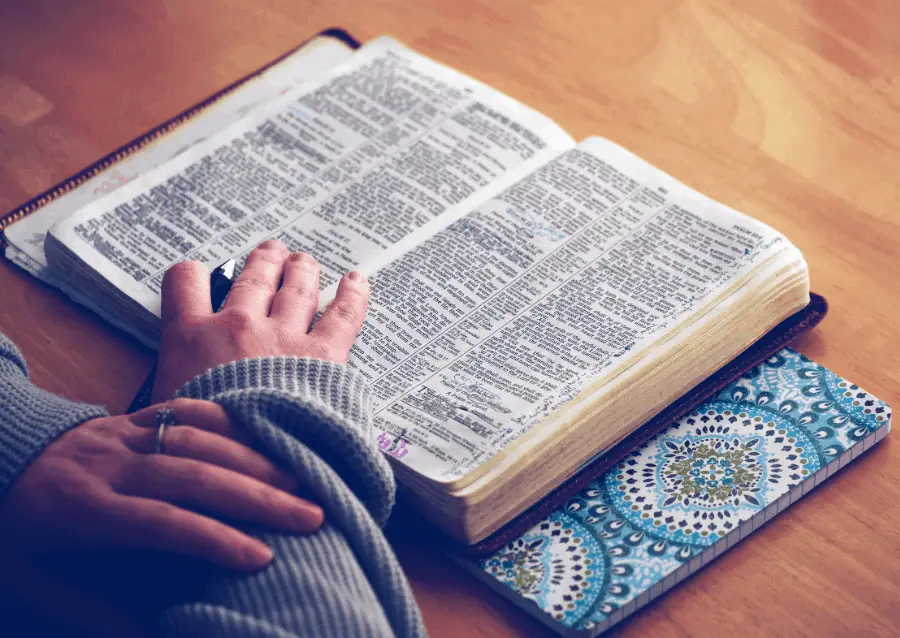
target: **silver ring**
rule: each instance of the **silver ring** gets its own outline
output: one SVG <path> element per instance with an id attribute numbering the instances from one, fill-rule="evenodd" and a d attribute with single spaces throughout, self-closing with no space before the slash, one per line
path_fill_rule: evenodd
<path id="1" fill-rule="evenodd" d="M 169 407 L 161 407 L 156 412 L 156 418 L 157 430 L 155 442 L 155 452 L 158 454 L 164 454 L 164 446 L 163 439 L 166 427 L 172 425 L 176 425 L 176 416 L 174 410 Z"/>

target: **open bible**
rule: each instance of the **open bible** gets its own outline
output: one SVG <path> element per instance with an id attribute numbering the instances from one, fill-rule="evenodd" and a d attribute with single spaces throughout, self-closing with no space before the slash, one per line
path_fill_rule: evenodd
<path id="1" fill-rule="evenodd" d="M 403 493 L 419 512 L 454 537 L 470 545 L 491 534 L 728 363 L 780 322 L 809 304 L 809 273 L 800 251 L 773 229 L 702 195 L 605 139 L 591 138 L 578 143 L 548 118 L 479 82 L 421 56 L 390 39 L 380 37 L 343 62 L 235 116 L 234 121 L 107 194 L 58 215 L 45 238 L 46 278 L 80 302 L 152 346 L 158 337 L 162 273 L 176 261 L 196 258 L 211 268 L 273 236 L 320 260 L 324 306 L 343 272 L 358 267 L 370 277 L 374 289 L 367 322 L 348 362 L 371 382 L 378 444 L 392 462 Z"/>

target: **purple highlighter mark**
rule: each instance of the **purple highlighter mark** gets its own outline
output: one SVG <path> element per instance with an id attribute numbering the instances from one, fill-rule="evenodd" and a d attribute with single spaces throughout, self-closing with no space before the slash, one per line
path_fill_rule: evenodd
<path id="1" fill-rule="evenodd" d="M 401 429 L 400 434 L 393 436 L 386 432 L 382 432 L 377 439 L 379 449 L 390 454 L 394 457 L 400 459 L 404 457 L 409 451 L 406 446 L 406 442 L 403 438 L 406 433 L 406 429 Z"/>

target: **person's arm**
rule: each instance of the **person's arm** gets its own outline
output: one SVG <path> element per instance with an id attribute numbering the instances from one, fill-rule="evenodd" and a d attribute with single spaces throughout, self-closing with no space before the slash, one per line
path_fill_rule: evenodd
<path id="1" fill-rule="evenodd" d="M 171 636 L 414 636 L 425 635 L 416 604 L 400 568 L 381 531 L 393 504 L 394 484 L 390 468 L 369 441 L 370 415 L 368 390 L 358 374 L 337 363 L 305 358 L 273 357 L 244 360 L 219 366 L 196 377 L 178 395 L 213 400 L 223 406 L 237 425 L 251 433 L 258 448 L 299 477 L 300 484 L 325 511 L 325 525 L 315 534 L 307 536 L 262 533 L 258 536 L 273 548 L 275 560 L 266 570 L 252 575 L 224 574 L 211 580 L 203 598 L 169 610 L 165 616 L 164 633 Z"/>
<path id="2" fill-rule="evenodd" d="M 152 549 L 200 557 L 223 567 L 205 579 L 204 593 L 165 611 L 162 630 L 170 636 L 425 635 L 411 592 L 380 529 L 393 504 L 394 486 L 390 469 L 371 443 L 369 397 L 360 378 L 343 365 L 363 321 L 368 295 L 366 280 L 353 272 L 343 280 L 335 300 L 312 331 L 308 331 L 318 300 L 318 267 L 306 255 L 290 255 L 282 244 L 266 241 L 250 258 L 222 312 L 213 314 L 209 305 L 208 274 L 199 264 L 182 264 L 168 272 L 163 289 L 164 332 L 155 388 L 159 398 L 182 397 L 129 415 L 105 416 L 102 409 L 66 401 L 37 389 L 25 378 L 23 361 L 7 341 L 0 363 L 0 399 L 13 407 L 0 416 L 0 463 L 6 473 L 0 496 L 0 537 L 3 543 L 40 548 L 75 546 Z M 165 405 L 175 410 L 178 425 L 165 429 L 163 454 L 156 451 L 156 412 Z M 299 487 L 320 500 L 322 509 L 290 493 Z"/>
<path id="3" fill-rule="evenodd" d="M 9 340 L 0 334 L 0 544 L 17 553 L 72 548 L 128 548 L 169 552 L 196 557 L 235 570 L 259 570 L 273 561 L 273 551 L 263 543 L 214 516 L 303 533 L 313 532 L 322 525 L 323 513 L 319 507 L 292 494 L 298 487 L 297 479 L 245 444 L 245 436 L 234 428 L 223 408 L 210 402 L 184 399 L 179 406 L 180 427 L 166 439 L 167 454 L 155 454 L 155 413 L 161 406 L 153 406 L 132 415 L 109 416 L 102 407 L 73 402 L 38 388 L 30 382 L 22 356 Z"/>
<path id="4" fill-rule="evenodd" d="M 393 478 L 384 460 L 369 443 L 370 413 L 368 390 L 357 375 L 341 364 L 312 359 L 272 357 L 223 364 L 196 377 L 179 392 L 179 396 L 217 401 L 233 417 L 230 424 L 201 402 L 179 399 L 168 403 L 184 425 L 170 431 L 166 443 L 175 454 L 186 430 L 226 433 L 233 424 L 240 424 L 267 454 L 299 477 L 290 486 L 299 484 L 327 510 L 326 524 L 313 536 L 269 532 L 256 534 L 276 556 L 267 569 L 252 574 L 223 570 L 210 579 L 203 598 L 168 609 L 163 618 L 163 634 L 175 636 L 415 636 L 424 634 L 415 601 L 380 529 L 393 505 Z M 116 500 L 84 500 L 73 484 L 106 477 L 64 469 L 62 475 L 50 469 L 72 459 L 70 440 L 62 440 L 46 456 L 41 453 L 67 432 L 82 450 L 84 442 L 101 434 L 112 447 L 126 441 L 139 448 L 153 446 L 155 405 L 131 417 L 108 417 L 103 407 L 77 403 L 39 389 L 30 382 L 23 357 L 9 340 L 0 334 L 0 453 L 0 536 L 16 542 L 27 538 L 32 548 L 86 544 L 155 548 L 197 555 L 234 568 L 258 568 L 269 562 L 255 546 L 246 547 L 253 554 L 244 561 L 231 553 L 241 550 L 242 539 L 223 525 L 205 527 L 203 517 L 178 511 L 193 518 L 171 518 L 171 525 L 139 530 L 150 522 L 141 515 L 130 526 Z M 244 454 L 245 474 L 285 486 L 286 476 L 270 464 Z M 290 502 L 275 500 L 271 517 L 298 516 L 297 524 L 283 519 L 282 527 L 311 529 L 308 510 L 292 510 Z M 118 470 L 146 458 L 149 449 L 105 458 L 107 468 L 114 459 Z M 4 498 L 23 472 L 40 457 L 10 500 Z M 223 448 L 212 446 L 193 454 L 215 453 L 223 463 Z M 91 493 L 108 486 L 97 479 Z M 53 496 L 55 492 L 65 496 L 71 507 Z M 84 422 L 84 431 L 72 430 Z"/>
<path id="5" fill-rule="evenodd" d="M 369 291 L 367 281 L 357 272 L 343 278 L 335 299 L 310 331 L 318 300 L 318 267 L 314 259 L 302 254 L 290 255 L 282 244 L 270 240 L 253 252 L 220 312 L 213 314 L 208 302 L 208 275 L 198 264 L 183 263 L 168 272 L 163 287 L 163 336 L 155 392 L 158 399 L 166 398 L 197 371 L 209 368 L 183 385 L 177 396 L 211 400 L 223 406 L 237 427 L 251 436 L 254 446 L 298 477 L 300 484 L 325 511 L 325 525 L 314 535 L 302 536 L 262 532 L 256 535 L 272 546 L 276 560 L 266 569 L 250 576 L 226 572 L 209 581 L 204 597 L 168 610 L 163 620 L 166 636 L 418 636 L 426 634 L 414 598 L 381 529 L 392 509 L 395 488 L 390 468 L 371 440 L 371 409 L 369 392 L 361 376 L 344 365 L 364 318 Z"/>
<path id="6" fill-rule="evenodd" d="M 40 389 L 31 383 L 25 360 L 12 342 L 0 333 L 0 501 L 22 472 L 52 442 L 65 432 L 88 420 L 109 415 L 103 407 L 74 402 Z"/>

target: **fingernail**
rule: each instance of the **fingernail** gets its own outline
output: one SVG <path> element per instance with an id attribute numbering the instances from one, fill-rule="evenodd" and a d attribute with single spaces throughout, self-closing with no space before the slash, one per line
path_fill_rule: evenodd
<path id="1" fill-rule="evenodd" d="M 366 277 L 359 271 L 354 270 L 347 274 L 347 278 L 355 282 L 362 283 L 366 282 Z"/>
<path id="2" fill-rule="evenodd" d="M 265 567 L 271 563 L 274 558 L 274 553 L 269 547 L 261 543 L 253 543 L 247 545 L 242 552 L 245 564 L 249 569 L 260 569 Z"/>

